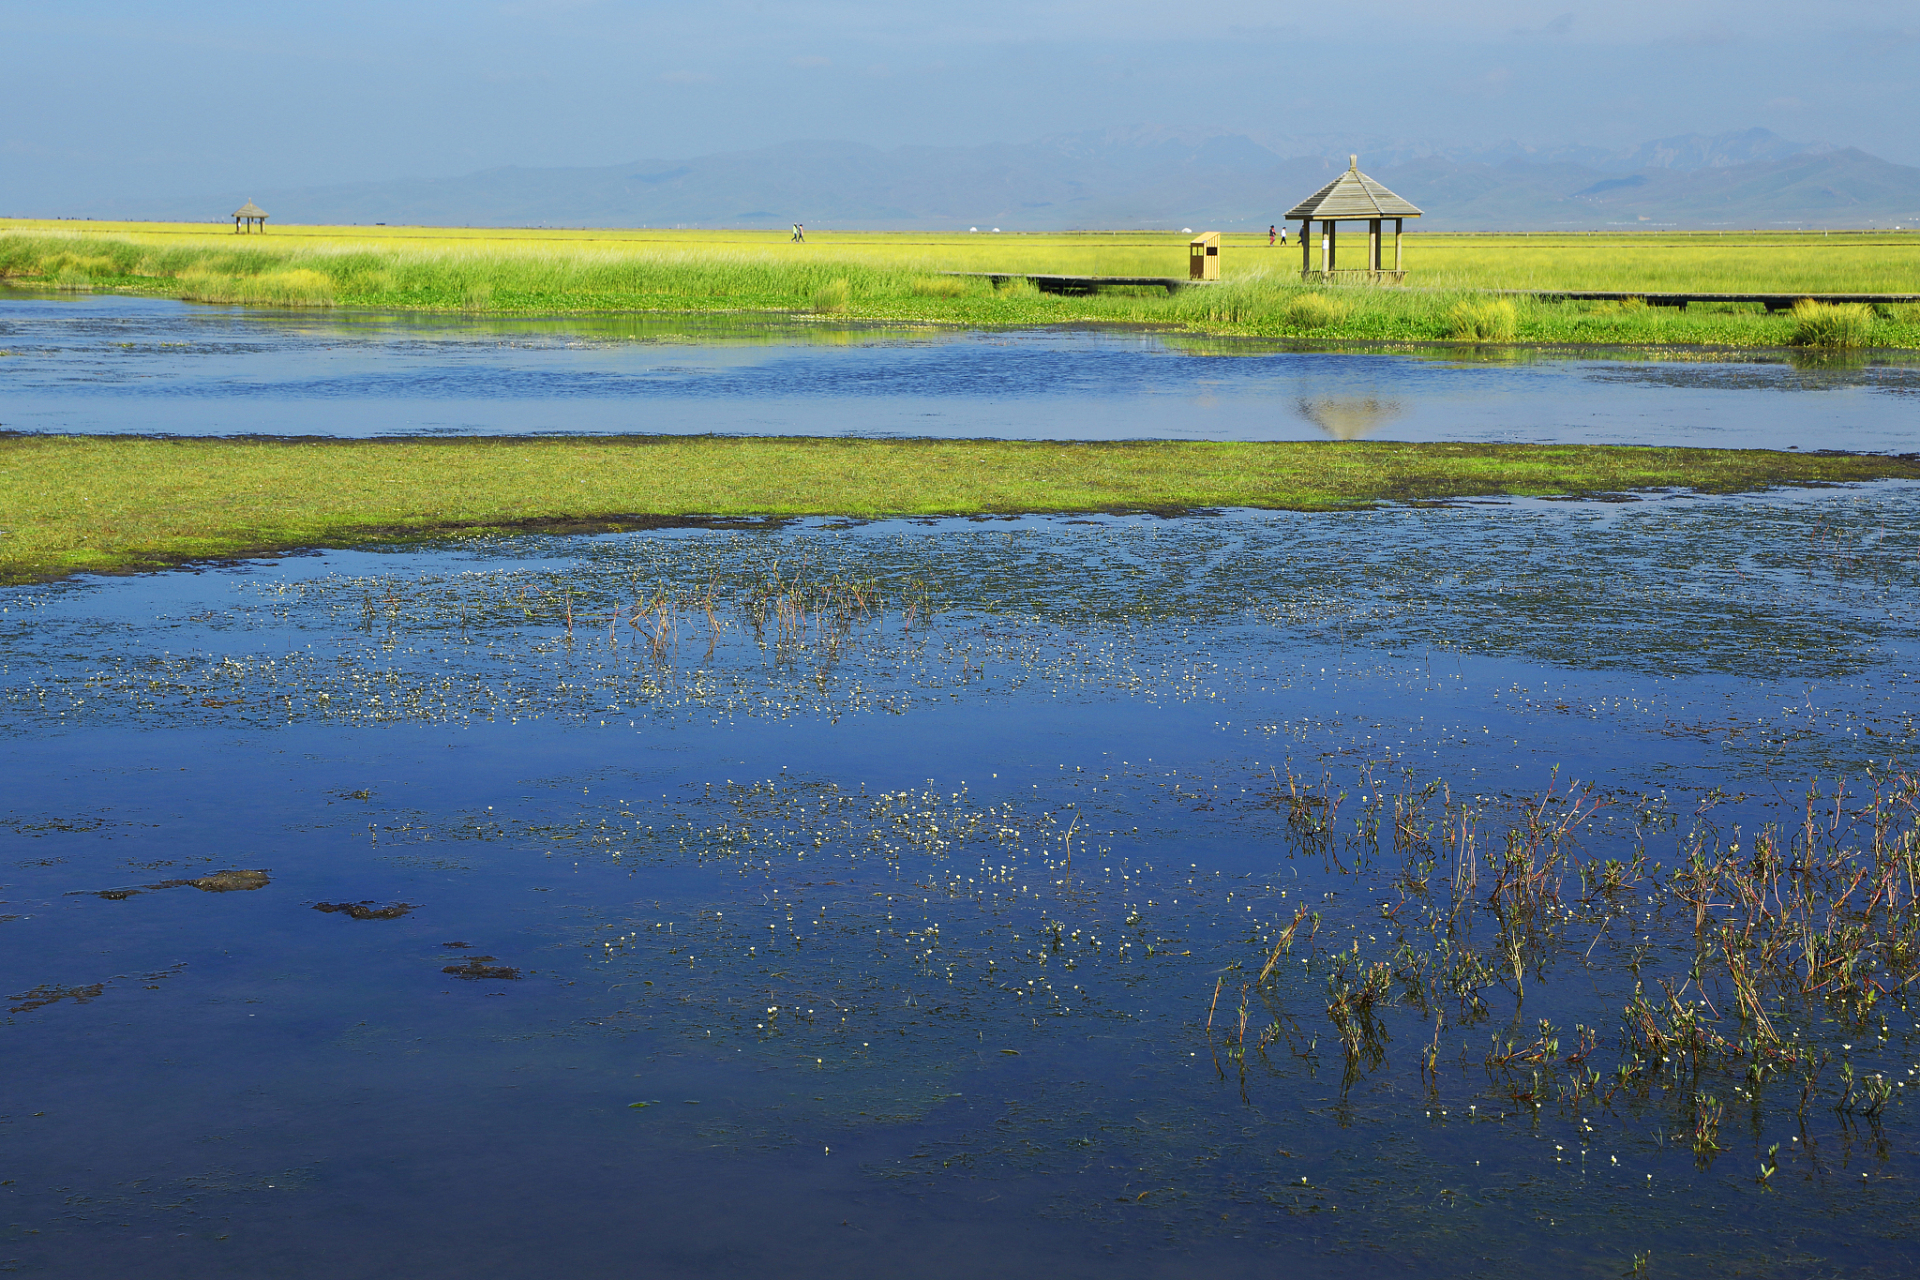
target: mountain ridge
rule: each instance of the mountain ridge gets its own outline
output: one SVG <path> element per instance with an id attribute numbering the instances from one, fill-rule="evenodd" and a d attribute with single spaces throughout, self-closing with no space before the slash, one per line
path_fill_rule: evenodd
<path id="1" fill-rule="evenodd" d="M 403 223 L 482 226 L 779 227 L 797 221 L 821 228 L 1066 230 L 1191 226 L 1203 222 L 1222 230 L 1262 229 L 1346 166 L 1347 155 L 1318 141 L 1293 156 L 1241 133 L 1182 137 L 1169 131 L 1117 130 L 1010 144 L 880 147 L 826 139 L 802 139 L 770 147 L 675 159 L 642 159 L 611 166 L 556 168 L 501 166 L 450 178 L 410 179 L 151 201 L 117 201 L 113 216 L 214 220 L 245 199 L 258 198 L 281 223 Z M 1430 230 L 1544 230 L 1647 226 L 1769 228 L 1920 225 L 1920 168 L 1894 164 L 1851 147 L 1795 143 L 1755 128 L 1723 135 L 1679 135 L 1604 154 L 1593 148 L 1437 148 L 1372 139 L 1355 140 L 1364 169 L 1428 212 L 1419 225 Z"/>

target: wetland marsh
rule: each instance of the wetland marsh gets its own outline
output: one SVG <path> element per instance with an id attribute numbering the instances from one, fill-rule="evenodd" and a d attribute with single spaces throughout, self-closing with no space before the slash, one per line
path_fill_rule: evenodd
<path id="1" fill-rule="evenodd" d="M 1897 478 L 1823 487 L 1344 509 L 708 519 L 593 534 L 525 531 L 311 549 L 119 578 L 80 576 L 0 588 L 0 961 L 8 977 L 0 1267 L 42 1276 L 980 1275 L 1585 1275 L 1910 1275 L 1916 1264 L 1913 1090 L 1920 1086 L 1920 785 L 1913 766 L 1920 488 Z M 622 448 L 621 431 L 912 439 L 1375 441 L 1913 450 L 1911 369 L 1899 360 L 1422 358 L 1097 330 L 975 334 L 817 322 L 735 326 L 267 315 L 141 299 L 90 297 L 0 306 L 13 446 L 237 447 L 236 433 L 302 431 L 400 448 L 495 431 L 511 446 Z M 39 476 L 8 471 L 9 537 Z"/>
<path id="2" fill-rule="evenodd" d="M 1536 1274 L 1542 1257 L 1579 1274 L 1617 1274 L 1650 1252 L 1656 1271 L 1900 1274 L 1912 1269 L 1914 867 L 1914 494 L 1902 484 L 1817 494 L 1392 512 L 909 522 L 479 540 L 452 549 L 337 552 L 209 572 L 13 588 L 5 596 L 9 1016 L 8 1259 L 26 1274 L 625 1274 L 634 1269 L 973 1273 L 1266 1273 L 1281 1252 L 1307 1274 Z"/>
<path id="3" fill-rule="evenodd" d="M 1150 231 L 1023 235 L 830 232 L 797 246 L 772 233 L 653 230 L 293 227 L 244 241 L 186 224 L 84 224 L 0 220 L 0 286 L 118 292 L 203 302 L 468 314 L 775 313 L 984 328 L 1100 323 L 1149 325 L 1169 331 L 1412 345 L 1440 342 L 1661 346 L 1920 348 L 1920 305 L 1912 301 L 1920 236 L 1899 231 L 1826 234 L 1749 232 L 1413 236 L 1408 288 L 1314 287 L 1301 284 L 1298 252 L 1267 247 L 1262 236 L 1228 235 L 1220 283 L 1170 294 L 1156 284 L 1069 297 L 1039 292 L 1026 273 L 1186 279 L 1186 234 Z M 1602 302 L 1492 296 L 1499 290 L 1888 294 L 1873 306 L 1809 304 L 1810 314 L 1772 314 L 1759 301 L 1713 301 L 1676 309 L 1647 306 L 1639 296 Z"/>

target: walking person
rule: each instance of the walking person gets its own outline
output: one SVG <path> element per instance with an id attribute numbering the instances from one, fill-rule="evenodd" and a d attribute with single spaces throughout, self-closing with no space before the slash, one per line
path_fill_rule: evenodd
<path id="1" fill-rule="evenodd" d="M 1276 229 L 1274 225 L 1270 225 L 1269 230 L 1269 247 L 1274 247 L 1276 239 Z"/>
<path id="2" fill-rule="evenodd" d="M 1284 246 L 1288 243 L 1287 232 L 1286 228 L 1280 228 L 1278 235 L 1280 245 Z"/>

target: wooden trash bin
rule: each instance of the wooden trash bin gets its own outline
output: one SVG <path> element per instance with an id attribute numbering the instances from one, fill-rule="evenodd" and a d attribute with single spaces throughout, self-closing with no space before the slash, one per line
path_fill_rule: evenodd
<path id="1" fill-rule="evenodd" d="M 1220 242 L 1220 233 L 1208 232 L 1195 237 L 1190 242 L 1189 278 L 1193 280 L 1216 281 L 1220 278 L 1219 254 Z"/>

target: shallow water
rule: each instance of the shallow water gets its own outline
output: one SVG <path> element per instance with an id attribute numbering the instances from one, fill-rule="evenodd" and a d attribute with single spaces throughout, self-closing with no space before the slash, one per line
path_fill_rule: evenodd
<path id="1" fill-rule="evenodd" d="M 1920 446 L 1920 363 L 1887 352 L 1840 365 L 1796 363 L 1778 352 L 1729 357 L 1692 351 L 1587 358 L 1443 348 L 1368 356 L 1108 327 L 986 332 L 747 315 L 502 320 L 264 311 L 121 297 L 0 297 L 0 428 L 32 432 L 372 435 L 638 432 L 1036 438 L 1265 440 L 1326 439 L 1522 441 L 1910 451 Z"/>
<path id="2" fill-rule="evenodd" d="M 1632 993 L 1712 963 L 1691 918 L 1653 884 L 1600 894 L 1570 881 L 1540 921 L 1521 975 L 1478 970 L 1443 999 L 1399 986 L 1350 1053 L 1328 1003 L 1369 965 L 1484 954 L 1502 933 L 1478 897 L 1442 931 L 1443 880 L 1409 881 L 1463 821 L 1493 850 L 1527 814 L 1574 812 L 1586 855 L 1675 862 L 1694 833 L 1795 815 L 1808 780 L 1892 778 L 1912 756 L 1920 489 L 1891 483 L 1825 494 L 1361 513 L 804 524 L 321 554 L 198 572 L 0 592 L 6 995 L 5 1266 L 61 1276 L 820 1274 L 1308 1275 L 1619 1274 L 1649 1251 L 1657 1273 L 1901 1275 L 1917 1265 L 1911 1079 L 1920 1033 L 1897 992 L 1866 1017 L 1789 999 L 1776 1017 L 1834 1059 L 1802 1107 L 1802 1080 L 1659 1068 L 1583 1093 L 1576 1078 L 1622 1063 Z M 1836 1111 L 1840 1062 L 1903 1082 L 1881 1111 Z M 1697 1095 L 1725 1104 L 1715 1150 L 1692 1149 Z M 1264 981 L 1255 978 L 1302 904 L 1320 915 Z M 1400 847 L 1394 808 L 1428 833 Z"/>

